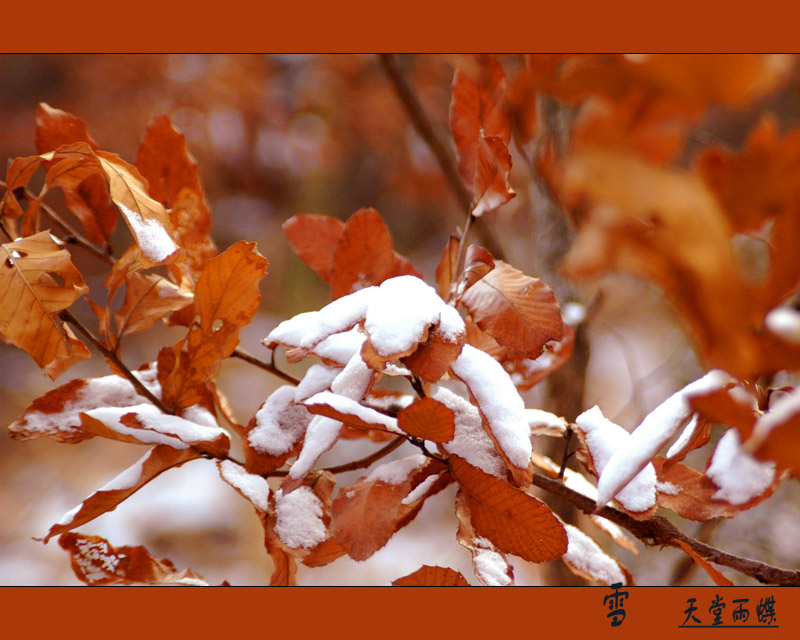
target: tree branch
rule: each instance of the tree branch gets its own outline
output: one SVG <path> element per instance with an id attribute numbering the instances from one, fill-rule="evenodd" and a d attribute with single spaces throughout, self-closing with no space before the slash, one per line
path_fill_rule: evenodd
<path id="1" fill-rule="evenodd" d="M 144 397 L 166 414 L 172 413 L 161 400 L 154 395 L 128 368 L 113 351 L 107 348 L 76 318 L 68 311 L 68 310 L 60 311 L 59 317 L 63 320 L 71 324 L 99 351 L 103 354 L 106 359 L 111 361 L 117 368 L 131 383 L 140 395 Z"/>
<path id="2" fill-rule="evenodd" d="M 676 541 L 681 540 L 706 560 L 722 566 L 726 566 L 751 577 L 764 584 L 774 584 L 786 586 L 800 586 L 800 572 L 783 569 L 758 561 L 727 553 L 686 535 L 665 518 L 660 516 L 647 520 L 640 521 L 619 510 L 607 506 L 597 510 L 593 500 L 569 488 L 557 481 L 536 473 L 531 481 L 534 485 L 568 500 L 585 513 L 601 516 L 625 528 L 648 546 L 668 546 L 680 548 Z"/>
<path id="3" fill-rule="evenodd" d="M 407 441 L 407 438 L 401 435 L 396 438 L 380 449 L 364 458 L 340 465 L 320 469 L 317 471 L 326 471 L 335 474 L 366 468 L 378 460 L 386 456 Z M 283 477 L 288 475 L 289 470 L 278 470 L 262 474 L 263 477 Z"/>
<path id="4" fill-rule="evenodd" d="M 393 54 L 378 54 L 379 63 L 391 82 L 397 95 L 416 131 L 429 148 L 437 162 L 459 204 L 472 221 L 476 222 L 483 243 L 493 256 L 500 259 L 505 257 L 501 246 L 491 230 L 482 219 L 475 219 L 472 215 L 472 196 L 463 184 L 455 162 L 445 146 L 436 134 L 431 123 L 415 93 L 408 83 Z"/>
<path id="5" fill-rule="evenodd" d="M 300 382 L 299 380 L 277 368 L 274 364 L 264 362 L 244 351 L 240 349 L 236 349 L 233 353 L 232 356 L 240 359 L 275 375 L 292 385 L 297 386 Z"/>

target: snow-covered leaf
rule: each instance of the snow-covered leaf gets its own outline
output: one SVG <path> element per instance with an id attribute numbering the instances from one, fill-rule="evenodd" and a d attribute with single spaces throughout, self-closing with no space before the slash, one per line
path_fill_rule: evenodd
<path id="1" fill-rule="evenodd" d="M 593 539 L 575 526 L 568 524 L 564 524 L 568 539 L 568 549 L 561 558 L 572 573 L 584 579 L 604 585 L 610 585 L 618 583 L 629 586 L 633 584 L 632 575 L 618 561 L 603 551 Z"/>
<path id="2" fill-rule="evenodd" d="M 476 535 L 471 522 L 470 512 L 463 492 L 459 492 L 456 497 L 456 514 L 459 524 L 457 534 L 457 539 L 460 544 L 470 551 L 475 574 L 482 584 L 489 586 L 510 586 L 514 584 L 513 569 L 504 554 L 497 549 L 488 539 Z"/>

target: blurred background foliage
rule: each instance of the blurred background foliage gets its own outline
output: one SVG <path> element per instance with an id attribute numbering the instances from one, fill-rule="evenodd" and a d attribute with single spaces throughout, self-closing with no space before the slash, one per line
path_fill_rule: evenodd
<path id="1" fill-rule="evenodd" d="M 141 134 L 152 119 L 165 113 L 186 137 L 212 208 L 214 237 L 221 250 L 240 239 L 256 242 L 271 264 L 261 286 L 262 304 L 255 322 L 242 333 L 242 347 L 265 356 L 259 341 L 283 318 L 327 304 L 330 288 L 290 252 L 280 224 L 297 213 L 320 213 L 345 219 L 362 206 L 373 206 L 382 214 L 394 237 L 396 250 L 408 257 L 430 283 L 446 239 L 465 217 L 428 148 L 414 130 L 374 55 L 229 55 L 207 54 L 149 55 L 24 55 L 0 55 L 0 160 L 32 154 L 36 107 L 41 101 L 80 116 L 101 148 L 133 161 Z M 211 581 L 265 584 L 270 566 L 261 542 L 261 527 L 248 506 L 217 479 L 213 464 L 198 461 L 164 475 L 118 509 L 84 528 L 117 544 L 145 544 L 155 556 L 169 556 L 179 568 L 190 566 Z M 578 290 L 584 303 L 601 290 L 604 299 L 588 330 L 592 356 L 587 369 L 584 407 L 599 403 L 605 414 L 628 428 L 636 426 L 646 412 L 699 373 L 699 367 L 671 311 L 653 287 L 627 277 L 611 276 Z M 93 440 L 71 448 L 45 440 L 12 444 L 4 428 L 0 433 L 0 584 L 76 584 L 64 551 L 31 541 L 67 510 L 138 457 L 141 450 Z M 446 504 L 450 496 L 425 508 L 421 517 L 364 566 L 343 559 L 326 568 L 299 575 L 301 583 L 387 583 L 425 563 L 450 566 L 472 576 L 468 554 L 454 542 L 455 518 L 435 505 Z M 790 568 L 798 566 L 800 520 L 795 483 L 784 483 L 773 499 L 716 529 L 715 545 Z M 800 125 L 800 73 L 796 66 L 779 91 L 742 111 L 713 108 L 690 134 L 689 150 L 712 143 L 736 149 L 764 111 L 775 113 L 784 127 Z M 524 162 L 515 156 L 511 181 L 519 196 L 487 218 L 511 264 L 536 276 L 534 190 Z M 452 147 L 448 126 L 450 88 L 457 56 L 400 56 L 399 61 L 439 135 Z M 5 426 L 52 385 L 28 355 L 10 346 L 0 344 L 0 421 Z M 246 422 L 279 382 L 241 362 L 228 362 L 219 377 L 240 421 Z M 662 583 L 682 554 L 672 551 L 618 555 L 642 584 Z M 160 345 L 179 340 L 180 330 L 163 327 L 127 343 L 123 357 L 132 368 L 154 359 Z M 74 259 L 94 292 L 102 289 L 102 266 L 77 251 Z M 76 366 L 65 379 L 108 374 L 100 357 Z M 535 584 L 543 580 L 536 567 L 518 573 L 518 582 Z M 509 76 L 523 64 L 520 56 L 500 56 Z M 536 388 L 525 396 L 529 407 L 541 406 L 543 390 Z M 111 239 L 117 256 L 125 247 L 124 229 Z M 707 577 L 696 572 L 687 578 L 706 585 Z M 694 523 L 683 523 L 687 533 L 698 532 Z"/>

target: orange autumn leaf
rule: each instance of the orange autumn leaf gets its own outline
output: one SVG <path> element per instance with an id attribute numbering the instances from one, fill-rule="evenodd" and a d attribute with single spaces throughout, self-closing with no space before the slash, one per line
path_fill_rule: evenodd
<path id="1" fill-rule="evenodd" d="M 478 326 L 508 350 L 507 355 L 510 359 L 537 358 L 548 341 L 561 339 L 564 334 L 564 326 L 559 306 L 551 289 L 540 280 L 526 275 L 503 261 L 494 261 L 494 268 L 465 292 L 460 300 Z"/>
<path id="2" fill-rule="evenodd" d="M 487 538 L 502 552 L 511 553 L 531 562 L 542 562 L 559 557 L 567 551 L 567 536 L 564 528 L 549 508 L 544 503 L 507 483 L 476 468 L 457 456 L 450 455 L 449 462 L 451 471 L 463 492 L 471 515 L 471 521 L 477 535 Z"/>
<path id="3" fill-rule="evenodd" d="M 80 273 L 72 263 L 69 252 L 55 242 L 48 231 L 43 232 L 0 246 L 0 298 L 4 303 L 0 308 L 0 334 L 9 342 L 27 351 L 53 380 L 77 362 L 90 357 L 88 349 L 55 314 L 67 308 L 88 291 Z"/>
<path id="4" fill-rule="evenodd" d="M 98 149 L 97 145 L 88 133 L 85 123 L 79 118 L 72 114 L 53 107 L 43 102 L 38 105 L 36 118 L 35 145 L 38 153 L 43 154 L 57 149 L 62 146 L 80 142 L 86 143 L 94 150 Z"/>
<path id="5" fill-rule="evenodd" d="M 190 569 L 179 571 L 169 559 L 158 560 L 151 555 L 144 546 L 128 546 L 114 547 L 103 538 L 98 536 L 90 536 L 74 533 L 65 533 L 59 539 L 59 545 L 70 554 L 72 569 L 81 581 L 91 586 L 130 585 L 209 586 L 202 577 Z"/>
<path id="6" fill-rule="evenodd" d="M 453 411 L 443 404 L 432 398 L 421 398 L 409 406 L 401 410 L 398 415 L 398 424 L 403 431 L 410 435 L 435 442 L 442 443 L 451 441 L 455 433 L 455 423 Z"/>
<path id="7" fill-rule="evenodd" d="M 421 276 L 408 261 L 394 251 L 391 235 L 379 213 L 373 208 L 363 208 L 352 215 L 348 220 L 336 244 L 331 271 L 332 296 L 336 299 L 368 286 L 378 285 L 387 279 L 403 275 Z"/>
<path id="8" fill-rule="evenodd" d="M 457 151 L 458 169 L 465 186 L 473 194 L 472 215 L 479 216 L 504 204 L 516 195 L 508 182 L 512 161 L 508 149 L 511 133 L 511 122 L 502 104 L 506 82 L 503 68 L 495 58 L 489 55 L 480 55 L 463 59 L 456 72 L 451 88 L 450 125 Z"/>
<path id="9" fill-rule="evenodd" d="M 504 554 L 498 551 L 490 541 L 476 534 L 472 524 L 470 511 L 463 492 L 458 492 L 456 496 L 455 510 L 458 521 L 457 539 L 460 545 L 469 550 L 472 556 L 472 562 L 476 577 L 486 586 L 514 586 L 514 578 L 513 569 Z"/>
<path id="10" fill-rule="evenodd" d="M 715 568 L 685 542 L 677 538 L 673 541 L 702 568 L 706 572 L 716 585 L 721 586 L 733 586 L 733 582 L 724 576 L 720 571 Z"/>
<path id="11" fill-rule="evenodd" d="M 470 586 L 462 574 L 452 569 L 436 566 L 423 565 L 420 569 L 406 576 L 397 579 L 392 582 L 393 586 L 423 587 L 427 586 L 432 587 Z"/>
<path id="12" fill-rule="evenodd" d="M 240 330 L 251 322 L 260 302 L 258 283 L 265 274 L 268 261 L 256 251 L 254 243 L 240 241 L 218 256 L 209 261 L 197 281 L 195 293 L 194 308 L 198 317 L 196 322 L 191 326 L 187 337 L 172 348 L 175 358 L 169 371 L 159 372 L 159 378 L 163 378 L 163 397 L 168 406 L 176 408 L 188 407 L 201 401 L 203 384 L 214 377 L 220 365 L 238 346 Z"/>
<path id="13" fill-rule="evenodd" d="M 437 291 L 442 299 L 447 300 L 450 295 L 451 287 L 455 280 L 457 267 L 456 262 L 460 242 L 457 236 L 451 234 L 447 245 L 443 251 L 439 262 L 435 271 L 435 280 L 437 284 Z"/>
<path id="14" fill-rule="evenodd" d="M 334 256 L 338 242 L 345 227 L 344 223 L 333 217 L 321 215 L 302 214 L 294 216 L 283 223 L 282 227 L 289 241 L 291 247 L 301 260 L 309 266 L 329 284 L 332 284 L 332 275 Z"/>

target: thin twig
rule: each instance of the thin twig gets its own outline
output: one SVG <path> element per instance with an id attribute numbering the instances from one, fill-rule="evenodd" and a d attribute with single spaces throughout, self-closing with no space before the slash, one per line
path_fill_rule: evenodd
<path id="1" fill-rule="evenodd" d="M 152 393 L 128 368 L 113 351 L 107 348 L 76 318 L 67 310 L 63 310 L 59 315 L 63 320 L 68 322 L 74 326 L 96 349 L 102 353 L 104 357 L 112 362 L 115 366 L 131 383 L 135 388 L 139 394 L 146 398 L 163 412 L 168 414 L 172 413 L 163 402 Z"/>
<path id="2" fill-rule="evenodd" d="M 556 480 L 537 474 L 531 480 L 534 485 L 565 498 L 585 513 L 601 516 L 625 528 L 648 546 L 668 546 L 680 548 L 676 541 L 681 540 L 707 561 L 734 569 L 762 583 L 790 586 L 800 586 L 800 571 L 793 571 L 780 568 L 758 561 L 727 553 L 686 535 L 665 518 L 658 515 L 648 520 L 638 521 L 622 511 L 607 506 L 598 510 L 593 500 L 567 487 Z"/>
<path id="3" fill-rule="evenodd" d="M 367 457 L 339 465 L 320 469 L 317 471 L 326 471 L 335 474 L 366 468 L 378 460 L 386 456 L 408 440 L 403 436 L 398 436 L 388 444 Z M 289 474 L 289 470 L 277 470 L 262 474 L 265 477 L 283 477 Z"/>
<path id="4" fill-rule="evenodd" d="M 462 181 L 455 161 L 435 132 L 432 125 L 415 93 L 407 81 L 393 54 L 377 54 L 380 64 L 393 86 L 397 95 L 416 131 L 431 151 L 455 197 L 466 214 L 471 217 L 472 203 L 473 198 Z M 477 220 L 479 232 L 486 247 L 495 258 L 503 259 L 504 253 L 500 244 L 489 227 L 482 219 Z"/>
<path id="5" fill-rule="evenodd" d="M 76 229 L 65 220 L 49 206 L 42 202 L 39 209 L 44 213 L 53 221 L 69 233 L 70 242 L 82 248 L 96 257 L 110 265 L 115 263 L 114 258 L 91 243 Z M 38 199 L 38 196 L 25 187 L 24 194 L 29 200 Z M 7 188 L 7 183 L 0 179 L 0 187 Z"/>
<path id="6" fill-rule="evenodd" d="M 565 435 L 565 439 L 563 455 L 560 469 L 557 478 L 559 481 L 563 481 L 563 479 L 567 464 L 572 454 L 569 449 L 573 432 L 572 425 L 568 423 Z"/>
<path id="7" fill-rule="evenodd" d="M 295 386 L 299 385 L 300 381 L 292 376 L 282 371 L 274 365 L 274 356 L 273 359 L 273 363 L 267 363 L 262 361 L 248 353 L 240 349 L 236 349 L 231 356 L 238 358 L 273 374 L 287 382 Z"/>

